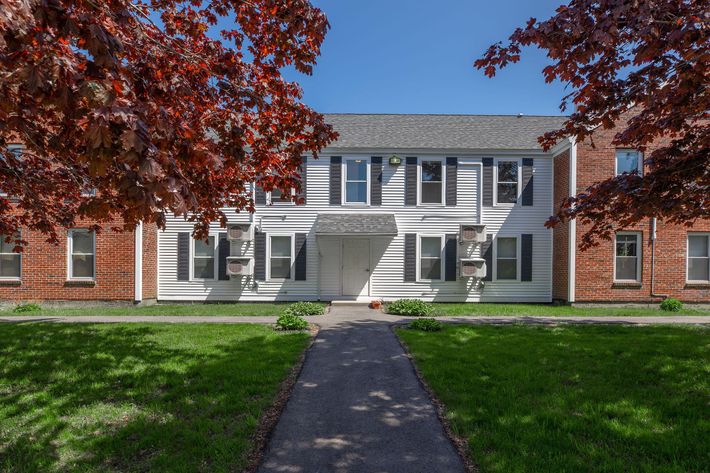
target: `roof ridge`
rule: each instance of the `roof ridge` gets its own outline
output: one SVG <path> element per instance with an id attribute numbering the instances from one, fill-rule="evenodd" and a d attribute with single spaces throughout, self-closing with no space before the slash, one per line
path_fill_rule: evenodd
<path id="1" fill-rule="evenodd" d="M 422 116 L 461 117 L 518 117 L 523 118 L 527 117 L 544 118 L 565 118 L 569 115 L 546 115 L 524 114 L 479 114 L 445 113 L 370 113 L 348 112 L 322 112 L 323 115 L 363 116 Z"/>

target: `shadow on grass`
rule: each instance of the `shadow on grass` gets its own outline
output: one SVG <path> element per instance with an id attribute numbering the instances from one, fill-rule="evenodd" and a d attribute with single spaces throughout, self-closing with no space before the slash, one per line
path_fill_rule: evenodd
<path id="1" fill-rule="evenodd" d="M 68 326 L 37 324 L 33 325 L 3 325 L 0 339 L 0 471 L 193 471 L 238 470 L 243 467 L 260 415 L 271 403 L 282 380 L 307 344 L 307 334 L 279 334 L 261 326 L 139 325 Z"/>
<path id="2" fill-rule="evenodd" d="M 561 471 L 707 471 L 710 459 L 707 442 L 710 437 L 708 398 L 710 391 L 710 331 L 703 328 L 667 327 L 569 326 L 553 328 L 521 326 L 497 327 L 456 327 L 432 334 L 405 330 L 397 331 L 411 350 L 425 379 L 446 407 L 453 430 L 468 440 L 472 457 L 482 472 Z"/>

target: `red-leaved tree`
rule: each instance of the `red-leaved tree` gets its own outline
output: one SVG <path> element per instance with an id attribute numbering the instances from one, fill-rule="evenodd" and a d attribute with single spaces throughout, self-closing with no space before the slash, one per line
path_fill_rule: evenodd
<path id="1" fill-rule="evenodd" d="M 545 21 L 530 19 L 525 27 L 516 30 L 505 44 L 494 44 L 474 65 L 492 77 L 500 69 L 519 60 L 523 47 L 533 45 L 545 50 L 552 63 L 543 70 L 546 81 L 559 80 L 571 85 L 571 92 L 562 100 L 561 111 L 570 100 L 575 107 L 562 129 L 551 131 L 539 139 L 546 150 L 565 137 L 575 137 L 577 141 L 589 139 L 596 127 L 613 128 L 625 112 L 632 114 L 626 126 L 620 127 L 614 141 L 615 146 L 652 151 L 645 155 L 646 170 L 642 175 L 623 175 L 600 182 L 562 204 L 557 213 L 547 223 L 548 227 L 575 217 L 590 225 L 581 242 L 583 249 L 595 245 L 600 238 L 609 239 L 615 227 L 629 226 L 649 217 L 657 217 L 672 223 L 692 224 L 698 219 L 710 218 L 710 130 L 708 125 L 710 98 L 708 93 L 710 57 L 710 11 L 707 0 L 571 0 L 568 5 L 560 6 L 553 17 Z"/>
<path id="2" fill-rule="evenodd" d="M 302 104 L 300 86 L 282 78 L 281 69 L 288 66 L 310 75 L 329 25 L 324 14 L 305 0 L 0 0 L 0 193 L 0 234 L 10 235 L 23 226 L 46 233 L 50 241 L 57 241 L 56 228 L 71 227 L 79 218 L 109 223 L 118 217 L 129 230 L 141 221 L 163 224 L 170 211 L 194 221 L 197 236 L 205 236 L 210 221 L 226 222 L 220 208 L 231 207 L 245 211 L 254 210 L 249 185 L 255 180 L 268 190 L 275 186 L 285 191 L 299 185 L 297 171 L 302 154 L 315 154 L 337 136 L 321 115 Z M 7 146 L 22 142 L 23 153 L 13 153 Z M 218 20 L 231 25 L 220 30 Z"/>

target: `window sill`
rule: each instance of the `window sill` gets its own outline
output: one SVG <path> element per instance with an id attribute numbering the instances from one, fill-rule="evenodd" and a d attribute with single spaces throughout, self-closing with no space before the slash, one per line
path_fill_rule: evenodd
<path id="1" fill-rule="evenodd" d="M 684 289 L 710 289 L 710 281 L 706 282 L 698 281 L 694 281 L 692 282 L 686 282 Z"/>
<path id="2" fill-rule="evenodd" d="M 612 288 L 625 289 L 637 289 L 642 287 L 642 282 L 634 281 L 614 281 L 612 285 Z"/>
<path id="3" fill-rule="evenodd" d="M 96 281 L 94 280 L 86 280 L 72 279 L 68 279 L 70 280 L 66 280 L 64 285 L 68 287 L 92 287 L 96 285 Z"/>
<path id="4" fill-rule="evenodd" d="M 0 279 L 0 286 L 6 286 L 4 287 L 11 286 L 20 286 L 23 282 L 19 279 Z"/>

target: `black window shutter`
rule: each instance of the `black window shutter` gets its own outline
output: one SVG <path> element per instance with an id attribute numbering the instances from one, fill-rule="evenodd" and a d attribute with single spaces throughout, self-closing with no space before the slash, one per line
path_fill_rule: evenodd
<path id="1" fill-rule="evenodd" d="M 371 174 L 370 179 L 370 206 L 382 206 L 382 177 L 383 170 L 382 157 L 371 157 L 371 161 L 370 170 Z"/>
<path id="2" fill-rule="evenodd" d="M 301 163 L 299 167 L 300 180 L 301 188 L 300 193 L 297 195 L 303 199 L 303 204 L 307 204 L 307 164 L 308 156 L 301 156 Z"/>
<path id="3" fill-rule="evenodd" d="M 494 184 L 493 179 L 493 158 L 482 158 L 482 206 L 487 207 L 493 207 L 493 188 Z"/>
<path id="4" fill-rule="evenodd" d="M 295 264 L 295 280 L 304 281 L 307 279 L 307 234 L 303 233 L 295 233 L 295 247 L 296 251 Z"/>
<path id="5" fill-rule="evenodd" d="M 521 237 L 521 281 L 532 281 L 533 261 L 533 234 L 523 234 Z"/>
<path id="6" fill-rule="evenodd" d="M 406 157 L 405 172 L 405 205 L 410 206 L 417 206 L 417 173 L 418 157 Z"/>
<path id="7" fill-rule="evenodd" d="M 531 158 L 524 158 L 522 161 L 522 206 L 533 206 L 533 197 L 534 193 L 533 180 L 534 180 L 533 171 L 534 160 Z"/>
<path id="8" fill-rule="evenodd" d="M 492 281 L 493 265 L 492 250 L 493 236 L 489 234 L 487 237 L 486 242 L 481 244 L 481 253 L 482 257 L 485 261 L 487 269 L 486 274 L 482 281 Z"/>
<path id="9" fill-rule="evenodd" d="M 220 233 L 218 241 L 218 280 L 228 280 L 230 279 L 227 273 L 227 259 L 230 255 L 231 251 L 230 246 L 230 242 L 227 238 L 227 233 Z"/>
<path id="10" fill-rule="evenodd" d="M 266 194 L 262 187 L 258 185 L 255 185 L 255 205 L 264 206 L 266 205 Z"/>
<path id="11" fill-rule="evenodd" d="M 457 185 L 458 163 L 458 159 L 455 157 L 446 157 L 446 206 L 457 206 Z"/>
<path id="12" fill-rule="evenodd" d="M 416 244 L 417 234 L 405 234 L 404 275 L 404 282 L 416 282 Z"/>
<path id="13" fill-rule="evenodd" d="M 177 241 L 177 281 L 188 281 L 189 279 L 190 242 L 191 236 L 189 232 L 181 232 L 177 234 L 178 243 Z"/>
<path id="14" fill-rule="evenodd" d="M 445 281 L 457 281 L 457 258 L 458 236 L 457 234 L 447 234 L 445 238 Z"/>
<path id="15" fill-rule="evenodd" d="M 262 232 L 255 232 L 254 249 L 254 280 L 263 281 L 266 279 L 266 234 Z"/>
<path id="16" fill-rule="evenodd" d="M 332 156 L 330 162 L 330 205 L 342 205 L 342 157 L 338 156 Z"/>

